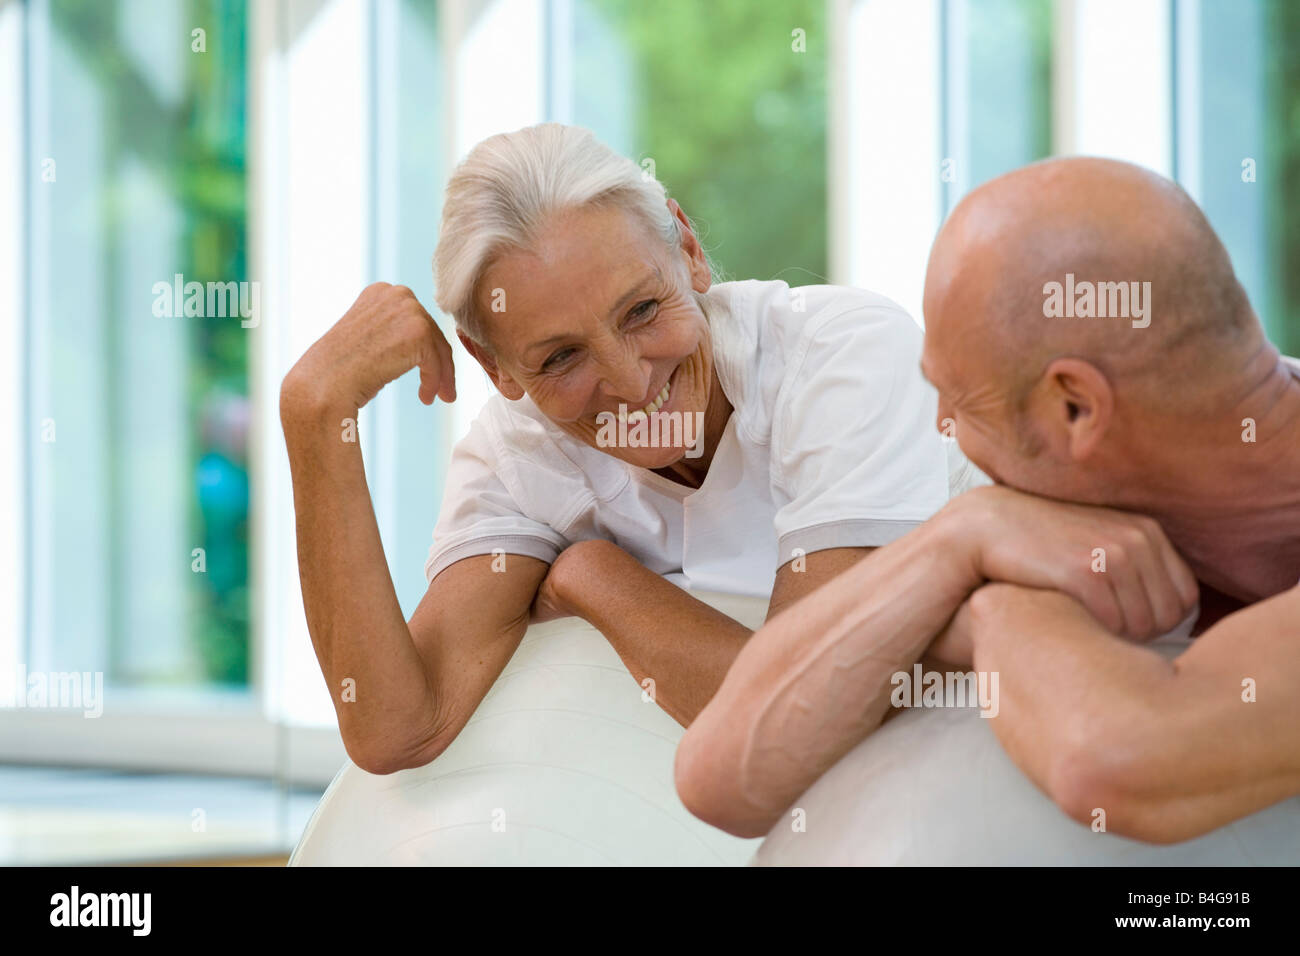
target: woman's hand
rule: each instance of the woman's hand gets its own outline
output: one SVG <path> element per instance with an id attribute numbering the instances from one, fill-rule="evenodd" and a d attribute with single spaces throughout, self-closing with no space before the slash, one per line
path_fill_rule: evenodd
<path id="1" fill-rule="evenodd" d="M 1065 503 L 1037 497 L 999 485 L 971 491 L 950 502 L 951 519 L 968 524 L 976 535 L 979 570 L 985 579 L 1063 592 L 1075 598 L 1114 633 L 1136 640 L 1148 640 L 1172 630 L 1195 609 L 1199 590 L 1194 575 L 1169 542 L 1160 525 L 1153 518 L 1105 508 Z"/>
<path id="2" fill-rule="evenodd" d="M 408 287 L 379 282 L 366 287 L 344 316 L 301 357 L 283 381 L 281 406 L 305 403 L 310 407 L 326 406 L 361 409 L 386 385 L 418 365 L 420 373 L 419 399 L 428 406 L 437 396 L 448 402 L 455 401 L 455 380 L 451 349 L 439 328 Z"/>

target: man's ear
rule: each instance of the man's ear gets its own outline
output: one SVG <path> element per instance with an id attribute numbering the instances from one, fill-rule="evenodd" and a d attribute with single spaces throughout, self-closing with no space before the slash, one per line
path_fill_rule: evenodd
<path id="1" fill-rule="evenodd" d="M 1096 366 L 1084 360 L 1073 358 L 1058 358 L 1049 364 L 1039 385 L 1040 394 L 1035 402 L 1038 406 L 1039 420 L 1046 422 L 1053 436 L 1052 444 L 1075 462 L 1082 462 L 1096 453 L 1111 425 L 1114 408 L 1114 394 L 1110 382 Z"/>
<path id="2" fill-rule="evenodd" d="M 524 389 L 507 374 L 501 370 L 492 354 L 486 349 L 461 332 L 457 331 L 457 335 L 462 344 L 469 353 L 483 368 L 490 378 L 497 389 L 509 400 L 520 400 L 525 393 Z"/>
<path id="3" fill-rule="evenodd" d="M 681 250 L 687 256 L 692 287 L 696 292 L 705 293 L 711 286 L 712 278 L 703 249 L 696 236 L 686 215 L 676 200 L 669 198 L 666 204 L 678 223 L 682 237 Z"/>

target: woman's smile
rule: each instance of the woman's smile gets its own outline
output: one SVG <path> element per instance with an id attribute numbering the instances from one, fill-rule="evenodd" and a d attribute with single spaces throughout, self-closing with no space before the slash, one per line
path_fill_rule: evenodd
<path id="1" fill-rule="evenodd" d="M 629 412 L 625 403 L 620 403 L 616 413 L 621 421 L 635 422 L 639 418 L 645 418 L 665 408 L 670 397 L 672 384 L 676 376 L 676 368 L 652 401 L 640 408 Z"/>

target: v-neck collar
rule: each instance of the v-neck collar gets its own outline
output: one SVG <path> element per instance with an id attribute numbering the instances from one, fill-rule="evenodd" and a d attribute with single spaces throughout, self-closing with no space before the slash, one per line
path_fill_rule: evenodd
<path id="1" fill-rule="evenodd" d="M 706 474 L 704 480 L 698 488 L 692 488 L 665 477 L 649 469 L 627 464 L 626 466 L 633 480 L 684 501 L 691 496 L 705 492 L 709 487 L 714 475 L 720 470 L 716 467 L 720 453 L 734 444 L 737 416 L 734 408 L 718 441 L 709 470 Z"/>

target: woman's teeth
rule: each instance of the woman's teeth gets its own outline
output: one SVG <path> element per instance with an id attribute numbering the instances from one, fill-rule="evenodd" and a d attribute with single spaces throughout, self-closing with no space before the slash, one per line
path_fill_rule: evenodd
<path id="1" fill-rule="evenodd" d="M 661 391 L 651 403 L 641 409 L 628 413 L 625 420 L 631 422 L 641 418 L 645 418 L 659 410 L 667 400 L 670 392 L 671 378 Z"/>

